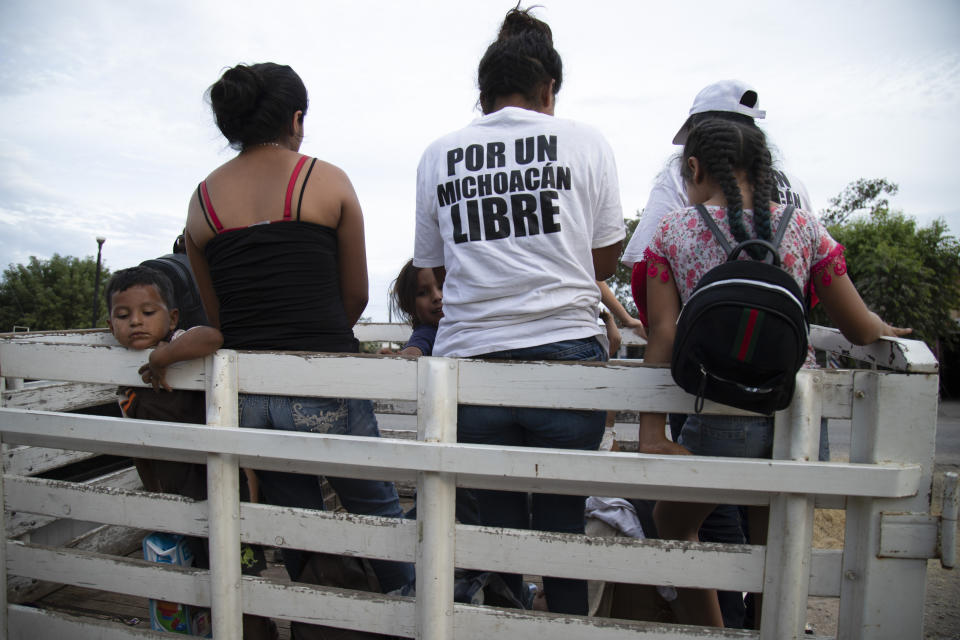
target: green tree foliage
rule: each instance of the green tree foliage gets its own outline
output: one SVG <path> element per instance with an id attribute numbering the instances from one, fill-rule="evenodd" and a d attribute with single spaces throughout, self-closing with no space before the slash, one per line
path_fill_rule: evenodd
<path id="1" fill-rule="evenodd" d="M 31 256 L 27 264 L 10 265 L 4 270 L 0 287 L 0 332 L 12 331 L 14 325 L 28 327 L 32 330 L 58 330 L 90 328 L 96 270 L 96 261 L 93 257 L 79 258 L 55 254 L 48 260 L 41 260 Z M 103 293 L 111 272 L 102 267 L 98 305 L 97 326 L 106 326 L 106 306 Z"/>
<path id="2" fill-rule="evenodd" d="M 618 300 L 631 315 L 636 317 L 637 311 L 633 300 L 631 288 L 632 265 L 629 266 L 619 263 L 615 274 L 609 279 L 606 282 L 611 289 Z M 626 237 L 623 242 L 623 248 L 625 249 L 631 238 L 639 221 L 639 213 L 638 216 L 633 218 L 625 218 L 624 222 L 626 226 Z"/>
<path id="3" fill-rule="evenodd" d="M 849 275 L 868 306 L 893 326 L 913 327 L 913 337 L 924 340 L 935 349 L 938 340 L 949 344 L 957 342 L 958 330 L 950 312 L 960 308 L 960 242 L 949 234 L 944 221 L 937 220 L 926 226 L 919 226 L 916 220 L 900 211 L 890 209 L 882 193 L 895 194 L 898 185 L 879 179 L 855 181 L 831 201 L 836 219 L 848 221 L 831 225 L 828 230 L 836 240 L 844 245 Z M 817 309 L 813 321 L 819 324 L 829 324 L 824 311 Z"/>
<path id="4" fill-rule="evenodd" d="M 840 194 L 830 199 L 830 206 L 821 212 L 821 220 L 827 225 L 843 224 L 854 214 L 865 211 L 871 214 L 876 212 L 889 210 L 889 201 L 882 194 L 895 195 L 898 191 L 898 185 L 890 182 L 883 178 L 878 179 L 860 179 L 848 184 Z"/>

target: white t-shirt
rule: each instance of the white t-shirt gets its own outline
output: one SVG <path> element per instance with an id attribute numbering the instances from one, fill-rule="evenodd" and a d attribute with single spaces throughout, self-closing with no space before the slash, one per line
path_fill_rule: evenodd
<path id="1" fill-rule="evenodd" d="M 591 249 L 617 244 L 625 235 L 616 168 L 612 150 L 600 134 L 586 125 L 515 107 L 505 107 L 433 142 L 424 152 L 418 168 L 414 266 L 423 267 L 445 266 L 447 275 L 443 288 L 444 316 L 439 326 L 433 355 L 468 356 L 601 335 L 595 316 L 600 295 L 595 281 Z"/>
<path id="2" fill-rule="evenodd" d="M 621 262 L 629 266 L 643 261 L 644 250 L 648 247 L 662 219 L 666 214 L 685 208 L 689 205 L 680 171 L 680 155 L 675 155 L 657 178 L 629 243 L 621 258 Z M 777 184 L 776 197 L 778 204 L 792 204 L 798 209 L 810 212 L 814 211 L 812 202 L 803 183 L 791 175 L 775 169 L 774 174 Z"/>

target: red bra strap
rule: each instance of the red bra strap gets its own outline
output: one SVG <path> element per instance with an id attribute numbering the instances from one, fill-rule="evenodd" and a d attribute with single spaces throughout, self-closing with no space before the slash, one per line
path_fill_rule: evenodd
<path id="1" fill-rule="evenodd" d="M 201 204 L 205 205 L 204 211 L 212 222 L 218 234 L 223 231 L 223 226 L 216 215 L 211 201 L 210 199 L 205 181 L 200 184 L 202 199 Z"/>
<path id="2" fill-rule="evenodd" d="M 293 171 L 289 181 L 286 193 L 283 214 L 283 220 L 290 220 L 291 216 L 291 207 L 295 184 L 298 178 L 300 172 L 307 159 L 307 156 L 301 156 L 296 165 Z"/>

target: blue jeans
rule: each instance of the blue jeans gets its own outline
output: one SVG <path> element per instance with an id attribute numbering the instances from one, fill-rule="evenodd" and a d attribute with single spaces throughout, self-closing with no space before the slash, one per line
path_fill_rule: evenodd
<path id="1" fill-rule="evenodd" d="M 379 431 L 370 400 L 276 396 L 241 394 L 240 399 L 240 427 L 245 428 L 257 428 L 356 436 L 379 437 Z M 404 517 L 393 483 L 359 479 L 326 477 L 345 507 L 350 513 L 398 518 Z M 319 477 L 292 473 L 260 470 L 257 474 L 263 495 L 269 504 L 320 510 L 324 508 Z M 415 577 L 412 564 L 371 559 L 370 563 L 376 574 L 383 591 L 388 592 L 412 583 Z M 300 576 L 305 558 L 303 553 L 284 549 L 284 559 L 288 572 L 294 581 Z"/>
<path id="2" fill-rule="evenodd" d="M 757 458 L 770 458 L 772 454 L 773 436 L 773 418 L 757 416 L 703 416 L 692 414 L 687 416 L 678 441 L 694 455 Z"/>
<path id="3" fill-rule="evenodd" d="M 461 405 L 458 409 L 458 442 L 477 444 L 591 450 L 598 449 L 604 432 L 605 411 L 592 411 Z M 529 503 L 527 493 L 474 489 L 481 523 L 486 526 L 570 533 L 584 533 L 584 497 L 534 493 Z M 491 353 L 476 357 L 489 359 L 529 360 L 605 361 L 608 355 L 595 338 L 558 342 L 526 348 Z M 544 589 L 550 611 L 583 615 L 587 613 L 586 581 L 544 576 Z M 505 581 L 522 602 L 522 576 L 515 574 L 501 574 Z"/>
<path id="4" fill-rule="evenodd" d="M 696 455 L 707 455 L 737 457 L 770 458 L 772 454 L 773 432 L 773 417 L 735 416 L 708 416 L 688 415 L 682 423 L 678 441 Z M 742 544 L 747 541 L 747 522 L 743 509 L 732 505 L 718 505 L 702 524 L 699 533 L 701 542 L 712 542 Z M 717 591 L 725 627 L 740 628 L 745 626 L 745 608 L 742 594 L 735 592 Z M 829 460 L 826 419 L 821 419 L 819 449 L 819 460 Z M 671 420 L 671 430 L 675 421 Z"/>
<path id="5" fill-rule="evenodd" d="M 772 454 L 773 434 L 773 418 L 756 416 L 701 416 L 691 413 L 683 423 L 678 442 L 688 448 L 695 455 L 706 455 L 736 457 L 770 458 Z M 818 450 L 818 460 L 829 461 L 829 448 L 827 420 L 821 417 Z M 671 419 L 671 431 L 674 424 Z"/>

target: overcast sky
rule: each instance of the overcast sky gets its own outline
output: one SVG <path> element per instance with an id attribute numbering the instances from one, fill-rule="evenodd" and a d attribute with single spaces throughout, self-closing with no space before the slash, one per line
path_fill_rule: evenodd
<path id="1" fill-rule="evenodd" d="M 200 180 L 233 155 L 215 126 L 203 93 L 225 68 L 241 62 L 272 61 L 291 65 L 304 79 L 310 99 L 303 152 L 341 166 L 352 179 L 365 212 L 371 300 L 366 315 L 385 321 L 388 285 L 413 250 L 415 174 L 420 153 L 435 138 L 477 117 L 476 65 L 510 5 L 509 1 L 293 2 L 269 6 L 265 2 L 1 0 L 0 5 L 0 268 L 35 257 L 96 255 L 96 235 L 105 236 L 104 261 L 114 271 L 167 252 L 183 224 L 188 199 Z M 768 118 L 761 123 L 778 150 L 782 165 L 805 182 L 818 210 L 855 178 L 885 177 L 901 186 L 891 203 L 924 223 L 943 217 L 954 235 L 960 234 L 960 206 L 950 190 L 956 183 L 960 102 L 960 2 L 945 0 L 846 2 L 676 2 L 543 0 L 536 14 L 550 24 L 565 65 L 556 115 L 584 121 L 602 130 L 616 152 L 625 216 L 635 215 L 644 205 L 653 179 L 676 148 L 669 143 L 701 87 L 722 78 L 741 78 L 755 85 Z"/>

